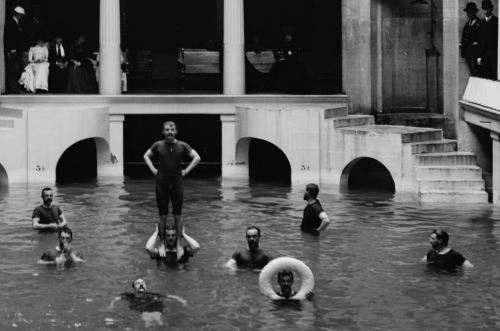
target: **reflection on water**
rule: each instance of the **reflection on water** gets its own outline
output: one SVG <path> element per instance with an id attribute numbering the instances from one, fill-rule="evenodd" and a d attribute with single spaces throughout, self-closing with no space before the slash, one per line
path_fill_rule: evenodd
<path id="1" fill-rule="evenodd" d="M 421 204 L 400 196 L 373 194 L 338 194 L 336 190 L 323 187 L 320 200 L 333 222 L 326 233 L 317 238 L 298 231 L 303 207 L 303 186 L 271 185 L 212 179 L 200 180 L 190 179 L 186 181 L 184 215 L 187 232 L 200 242 L 201 250 L 183 270 L 161 268 L 145 254 L 144 246 L 158 220 L 153 181 L 102 182 L 91 184 L 69 184 L 55 188 L 56 198 L 74 232 L 74 247 L 83 252 L 88 262 L 63 270 L 35 264 L 42 252 L 56 245 L 55 234 L 40 234 L 32 232 L 30 219 L 33 207 L 40 203 L 40 186 L 13 185 L 0 189 L 1 241 L 0 290 L 4 298 L 0 303 L 0 329 L 70 329 L 93 330 L 120 329 L 141 330 L 145 325 L 138 312 L 129 310 L 127 305 L 109 306 L 117 295 L 131 290 L 131 281 L 140 276 L 146 279 L 151 291 L 176 296 L 186 301 L 185 305 L 176 300 L 167 301 L 163 316 L 164 326 L 150 329 L 229 330 L 242 329 L 279 330 L 360 329 L 500 329 L 498 294 L 500 290 L 498 208 L 485 204 Z M 244 228 L 253 223 L 262 229 L 261 246 L 275 256 L 286 255 L 298 258 L 305 262 L 316 275 L 315 300 L 293 304 L 274 303 L 259 293 L 256 271 L 242 271 L 231 276 L 222 266 L 234 251 L 246 247 Z M 433 228 L 445 228 L 450 234 L 450 244 L 475 264 L 475 269 L 449 274 L 433 271 L 418 262 L 429 250 L 428 237 Z"/>

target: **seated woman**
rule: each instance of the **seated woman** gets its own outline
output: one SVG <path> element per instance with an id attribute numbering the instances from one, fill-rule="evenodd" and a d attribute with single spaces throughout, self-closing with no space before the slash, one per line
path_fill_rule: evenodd
<path id="1" fill-rule="evenodd" d="M 93 64 L 90 59 L 92 56 L 87 47 L 84 36 L 79 36 L 70 51 L 69 61 L 67 93 L 97 93 L 97 85 L 96 76 Z"/>
<path id="2" fill-rule="evenodd" d="M 40 92 L 48 92 L 48 87 L 49 65 L 48 59 L 49 53 L 47 45 L 41 38 L 37 38 L 37 44 L 29 49 L 28 58 L 28 62 L 29 62 L 21 76 L 19 83 L 24 86 L 25 89 L 33 93 Z"/>

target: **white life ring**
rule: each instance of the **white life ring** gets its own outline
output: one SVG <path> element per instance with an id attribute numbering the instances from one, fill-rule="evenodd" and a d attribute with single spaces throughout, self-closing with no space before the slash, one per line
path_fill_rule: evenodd
<path id="1" fill-rule="evenodd" d="M 272 277 L 277 274 L 280 270 L 289 269 L 296 272 L 301 277 L 301 286 L 298 292 L 289 299 L 301 300 L 305 299 L 307 294 L 313 291 L 314 287 L 314 275 L 308 266 L 301 261 L 297 259 L 289 257 L 279 257 L 269 262 L 261 271 L 259 275 L 259 288 L 262 293 L 274 300 L 284 299 L 275 292 L 272 285 Z"/>

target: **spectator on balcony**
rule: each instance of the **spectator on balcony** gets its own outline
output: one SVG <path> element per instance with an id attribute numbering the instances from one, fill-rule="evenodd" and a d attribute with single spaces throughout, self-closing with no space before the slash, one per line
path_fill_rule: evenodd
<path id="1" fill-rule="evenodd" d="M 90 59 L 91 59 L 92 55 L 87 46 L 87 44 L 84 36 L 79 36 L 70 50 L 69 61 L 67 93 L 97 93 L 97 85 L 96 76 L 93 64 Z"/>
<path id="2" fill-rule="evenodd" d="M 49 61 L 50 65 L 49 80 L 49 91 L 52 93 L 62 93 L 66 92 L 68 81 L 68 60 L 67 51 L 63 43 L 63 38 L 58 34 L 56 34 L 53 42 L 49 50 Z"/>
<path id="3" fill-rule="evenodd" d="M 478 65 L 477 60 L 480 55 L 481 50 L 480 46 L 481 24 L 481 20 L 477 16 L 478 10 L 474 2 L 468 2 L 464 10 L 468 16 L 468 20 L 465 25 L 462 32 L 462 37 L 460 45 L 462 57 L 465 59 L 471 76 L 479 76 L 480 72 L 480 69 Z"/>
<path id="4" fill-rule="evenodd" d="M 496 80 L 497 76 L 498 31 L 498 18 L 493 13 L 493 3 L 489 0 L 482 0 L 482 8 L 485 12 L 485 17 L 481 25 L 481 52 L 477 60 L 477 62 L 481 69 L 481 76 L 488 79 Z"/>
<path id="5" fill-rule="evenodd" d="M 6 20 L 4 31 L 4 44 L 6 64 L 6 85 L 7 93 L 19 93 L 20 87 L 18 82 L 22 71 L 24 67 L 23 64 L 23 53 L 25 49 L 26 41 L 24 30 L 22 23 L 25 13 L 24 8 L 18 6 L 14 8 L 12 17 Z"/>
<path id="6" fill-rule="evenodd" d="M 48 93 L 48 83 L 49 67 L 50 65 L 48 61 L 49 53 L 47 43 L 40 36 L 37 39 L 36 45 L 30 47 L 28 55 L 28 64 L 25 68 L 20 78 L 19 83 L 28 91 L 34 93 Z"/>

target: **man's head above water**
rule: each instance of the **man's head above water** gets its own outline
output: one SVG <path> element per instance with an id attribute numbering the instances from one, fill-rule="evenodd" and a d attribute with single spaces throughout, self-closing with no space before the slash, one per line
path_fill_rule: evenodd
<path id="1" fill-rule="evenodd" d="M 259 248 L 260 234 L 260 230 L 258 227 L 251 225 L 253 226 L 249 226 L 246 230 L 246 239 L 250 250 L 258 249 Z"/>
<path id="2" fill-rule="evenodd" d="M 136 293 L 142 293 L 146 292 L 147 289 L 145 281 L 141 278 L 138 278 L 132 282 L 132 287 Z"/>
<path id="3" fill-rule="evenodd" d="M 175 122 L 171 121 L 167 121 L 163 123 L 163 130 L 162 132 L 164 137 L 167 142 L 169 142 L 173 143 L 175 140 L 178 132 L 177 129 Z"/>

